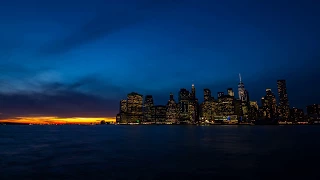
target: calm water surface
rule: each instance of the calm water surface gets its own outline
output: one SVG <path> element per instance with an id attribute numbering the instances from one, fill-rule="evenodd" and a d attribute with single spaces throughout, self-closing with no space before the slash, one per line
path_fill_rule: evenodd
<path id="1" fill-rule="evenodd" d="M 320 179 L 320 126 L 177 126 L 123 126 L 105 125 L 103 126 L 0 126 L 0 179 L 117 179 L 203 179 L 224 178 L 251 179 L 287 179 L 291 178 Z"/>

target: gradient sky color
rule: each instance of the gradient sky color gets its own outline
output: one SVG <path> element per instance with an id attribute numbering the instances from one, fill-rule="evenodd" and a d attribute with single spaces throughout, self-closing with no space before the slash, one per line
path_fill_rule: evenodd
<path id="1" fill-rule="evenodd" d="M 119 108 L 119 100 L 125 98 L 127 94 L 133 91 L 143 94 L 153 94 L 156 104 L 165 104 L 169 98 L 169 93 L 173 92 L 176 98 L 180 88 L 191 88 L 191 83 L 196 85 L 198 99 L 203 100 L 203 88 L 210 88 L 215 98 L 218 91 L 225 91 L 230 87 L 236 89 L 239 80 L 238 73 L 242 73 L 242 78 L 246 88 L 250 93 L 250 99 L 259 101 L 265 94 L 265 88 L 271 88 L 276 94 L 276 79 L 286 79 L 287 83 L 290 105 L 302 108 L 309 104 L 320 103 L 318 78 L 320 74 L 320 33 L 320 2 L 316 0 L 223 0 L 106 0 L 45 0 L 11 0 L 0 3 L 0 119 L 30 116 L 78 117 L 114 117 Z"/>

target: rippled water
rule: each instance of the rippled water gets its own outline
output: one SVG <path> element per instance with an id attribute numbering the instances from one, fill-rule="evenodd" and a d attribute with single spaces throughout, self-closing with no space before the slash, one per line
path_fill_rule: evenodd
<path id="1" fill-rule="evenodd" d="M 190 126 L 122 126 L 106 125 L 104 126 L 0 126 L 0 179 L 133 179 L 208 179 L 219 178 L 256 179 L 287 179 L 291 178 L 320 179 L 319 171 L 320 159 L 320 126 Z"/>

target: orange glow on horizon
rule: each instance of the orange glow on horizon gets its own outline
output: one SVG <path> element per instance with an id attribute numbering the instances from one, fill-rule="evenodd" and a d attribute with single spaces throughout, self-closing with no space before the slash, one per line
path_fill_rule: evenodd
<path id="1" fill-rule="evenodd" d="M 92 123 L 97 124 L 101 122 L 103 120 L 106 122 L 110 122 L 112 123 L 116 121 L 116 118 L 114 117 L 74 117 L 66 118 L 51 116 L 41 116 L 37 117 L 17 117 L 9 119 L 4 119 L 0 120 L 0 123 L 18 123 L 37 124 L 88 124 Z"/>

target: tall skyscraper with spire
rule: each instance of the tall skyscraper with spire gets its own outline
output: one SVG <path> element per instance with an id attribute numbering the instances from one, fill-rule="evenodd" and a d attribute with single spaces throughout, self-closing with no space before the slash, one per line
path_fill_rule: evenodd
<path id="1" fill-rule="evenodd" d="M 239 77 L 240 81 L 238 85 L 238 95 L 240 100 L 244 102 L 247 102 L 248 101 L 247 96 L 247 91 L 245 90 L 244 83 L 242 81 L 241 75 L 239 72 Z"/>

